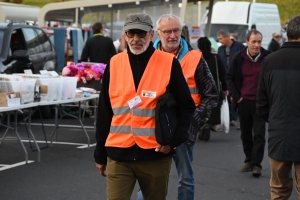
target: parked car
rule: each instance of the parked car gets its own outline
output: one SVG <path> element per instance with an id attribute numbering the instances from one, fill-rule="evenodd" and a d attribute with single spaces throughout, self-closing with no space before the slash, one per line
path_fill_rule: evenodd
<path id="1" fill-rule="evenodd" d="M 12 74 L 13 73 L 24 73 L 24 69 L 31 69 L 33 74 L 39 74 L 40 70 L 57 71 L 56 53 L 52 43 L 48 37 L 40 27 L 17 23 L 0 23 L 0 73 Z M 41 107 L 43 117 L 48 117 L 52 116 L 52 110 L 49 106 Z M 20 52 L 23 54 L 18 56 L 18 52 Z M 24 51 L 17 51 L 22 50 Z"/>
<path id="2" fill-rule="evenodd" d="M 39 71 L 45 69 L 49 71 L 57 70 L 56 56 L 54 47 L 48 37 L 42 29 L 36 26 L 32 26 L 23 24 L 5 23 L 0 23 L 0 73 L 4 73 L 8 74 L 15 73 L 23 73 L 22 65 L 14 64 L 17 60 L 12 57 L 13 52 L 17 50 L 24 50 L 28 51 L 29 59 L 32 65 L 30 67 L 33 73 L 37 74 L 41 72 Z"/>

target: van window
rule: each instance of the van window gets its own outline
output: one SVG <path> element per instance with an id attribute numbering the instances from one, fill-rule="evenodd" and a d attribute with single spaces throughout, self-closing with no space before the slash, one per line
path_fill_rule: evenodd
<path id="1" fill-rule="evenodd" d="M 48 52 L 53 50 L 52 49 L 52 48 L 49 40 L 47 36 L 43 31 L 39 29 L 35 29 L 37 32 L 39 40 L 43 47 L 44 51 Z"/>
<path id="2" fill-rule="evenodd" d="M 27 50 L 25 43 L 24 37 L 23 33 L 21 29 L 14 29 L 11 34 L 10 41 L 10 50 L 12 53 L 16 50 Z"/>
<path id="3" fill-rule="evenodd" d="M 44 52 L 42 45 L 40 45 L 38 37 L 34 30 L 31 28 L 24 28 L 22 29 L 24 34 L 28 49 L 30 55 L 38 54 L 39 53 Z"/>
<path id="4" fill-rule="evenodd" d="M 211 24 L 211 28 L 210 37 L 213 37 L 218 42 L 217 33 L 220 29 L 224 29 L 228 31 L 229 33 L 233 33 L 237 35 L 238 39 L 238 41 L 244 43 L 246 38 L 246 34 L 248 29 L 248 26 L 246 25 L 238 25 L 220 24 Z"/>

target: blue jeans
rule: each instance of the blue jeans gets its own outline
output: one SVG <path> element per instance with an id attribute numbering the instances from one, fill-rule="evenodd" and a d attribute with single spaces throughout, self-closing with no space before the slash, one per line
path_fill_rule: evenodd
<path id="1" fill-rule="evenodd" d="M 193 158 L 193 146 L 191 147 L 188 146 L 187 143 L 184 143 L 177 147 L 176 148 L 176 153 L 173 157 L 173 159 L 175 163 L 178 175 L 179 182 L 178 185 L 178 200 L 193 200 L 194 198 L 194 176 L 192 164 Z M 141 190 L 139 190 L 137 200 L 143 200 L 143 198 Z"/>

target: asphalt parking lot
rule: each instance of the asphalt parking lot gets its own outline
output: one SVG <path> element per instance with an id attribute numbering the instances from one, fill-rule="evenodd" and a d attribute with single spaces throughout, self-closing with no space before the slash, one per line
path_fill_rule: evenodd
<path id="1" fill-rule="evenodd" d="M 29 142 L 24 139 L 24 145 L 28 152 L 29 164 L 24 164 L 25 157 L 22 147 L 18 141 L 5 141 L 0 147 L 0 200 L 30 200 L 34 199 L 53 200 L 72 200 L 76 199 L 102 200 L 106 200 L 106 183 L 105 178 L 99 175 L 94 163 L 93 154 L 95 141 L 93 128 L 88 128 L 88 134 L 91 140 L 91 147 L 87 149 L 87 138 L 81 129 L 77 129 L 78 123 L 77 119 L 64 119 L 61 123 L 73 125 L 71 127 L 59 128 L 58 133 L 57 142 L 52 145 L 49 144 L 50 136 L 54 127 L 50 126 L 45 127 L 47 142 L 46 144 L 41 126 L 37 125 L 40 121 L 34 118 L 32 129 L 40 147 L 46 147 L 41 150 L 41 161 L 37 163 L 37 151 L 32 151 Z M 206 142 L 198 140 L 195 145 L 194 152 L 194 160 L 193 165 L 195 173 L 195 200 L 265 200 L 270 199 L 269 188 L 270 168 L 268 159 L 266 153 L 262 164 L 263 168 L 261 178 L 252 177 L 250 172 L 240 172 L 244 157 L 240 140 L 239 131 L 232 127 L 228 135 L 222 132 L 212 132 L 210 141 Z M 177 199 L 177 174 L 173 164 L 170 175 L 169 188 L 167 199 L 172 200 Z M 21 123 L 17 128 L 22 137 L 26 136 L 25 126 Z M 93 126 L 93 118 L 84 118 L 84 124 L 90 127 Z M 131 199 L 136 199 L 136 193 L 138 186 L 137 184 Z M 297 199 L 297 195 L 294 190 L 290 199 Z M 2 126 L 0 129 L 0 139 L 3 135 L 5 130 Z M 45 124 L 51 125 L 54 120 L 44 120 Z M 8 136 L 15 136 L 14 132 L 10 129 Z"/>

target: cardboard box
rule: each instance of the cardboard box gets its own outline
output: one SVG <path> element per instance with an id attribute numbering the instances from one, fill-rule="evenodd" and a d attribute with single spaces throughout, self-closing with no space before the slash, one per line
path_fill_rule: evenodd
<path id="1" fill-rule="evenodd" d="M 20 105 L 20 93 L 18 92 L 1 92 L 0 95 L 0 107 L 7 107 Z"/>

